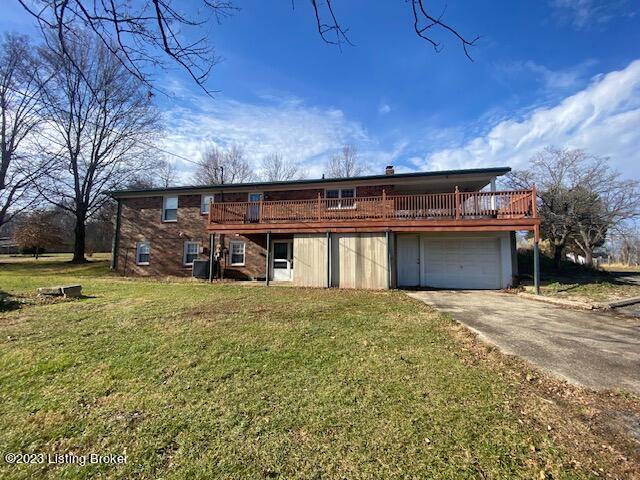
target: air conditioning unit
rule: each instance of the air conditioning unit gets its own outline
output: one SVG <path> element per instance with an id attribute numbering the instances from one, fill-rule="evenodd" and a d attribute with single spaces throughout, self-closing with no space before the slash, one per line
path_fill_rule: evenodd
<path id="1" fill-rule="evenodd" d="M 209 260 L 202 260 L 194 259 L 192 267 L 192 276 L 196 278 L 207 279 L 209 278 Z"/>

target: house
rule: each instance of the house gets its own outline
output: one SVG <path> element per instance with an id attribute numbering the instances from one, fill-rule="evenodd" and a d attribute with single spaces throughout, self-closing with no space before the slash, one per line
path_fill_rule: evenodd
<path id="1" fill-rule="evenodd" d="M 225 278 L 273 282 L 288 282 L 301 286 L 383 289 L 399 287 L 426 286 L 445 288 L 496 289 L 510 287 L 516 274 L 515 231 L 528 230 L 537 232 L 539 227 L 533 191 L 495 191 L 496 178 L 510 171 L 509 167 L 430 172 L 396 173 L 388 166 L 384 174 L 357 177 L 113 191 L 111 195 L 118 201 L 112 267 L 123 275 L 191 275 L 194 260 L 216 257 L 218 249 Z"/>

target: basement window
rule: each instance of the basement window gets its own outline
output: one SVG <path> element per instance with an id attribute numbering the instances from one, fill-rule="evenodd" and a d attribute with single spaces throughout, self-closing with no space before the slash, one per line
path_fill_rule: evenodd
<path id="1" fill-rule="evenodd" d="M 230 241 L 230 248 L 231 266 L 245 266 L 245 242 L 241 241 Z"/>
<path id="2" fill-rule="evenodd" d="M 185 266 L 189 266 L 193 265 L 193 261 L 199 256 L 200 246 L 199 242 L 185 242 L 184 249 L 183 262 Z"/>
<path id="3" fill-rule="evenodd" d="M 144 266 L 145 265 L 149 265 L 150 255 L 150 244 L 147 242 L 138 242 L 136 245 L 136 264 Z"/>
<path id="4" fill-rule="evenodd" d="M 178 200 L 178 196 L 172 196 L 168 197 L 164 197 L 163 204 L 163 215 L 162 220 L 165 222 L 176 222 L 177 220 Z"/>

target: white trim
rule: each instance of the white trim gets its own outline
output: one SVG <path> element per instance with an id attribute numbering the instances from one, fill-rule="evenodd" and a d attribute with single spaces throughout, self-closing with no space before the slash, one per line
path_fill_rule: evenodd
<path id="1" fill-rule="evenodd" d="M 246 262 L 246 244 L 244 241 L 234 240 L 230 241 L 229 248 L 229 253 L 230 265 L 233 266 L 245 266 Z M 242 245 L 242 254 L 243 260 L 240 264 L 240 262 L 233 263 L 232 258 L 233 260 L 233 246 L 234 244 L 238 244 Z"/>
<path id="2" fill-rule="evenodd" d="M 270 252 L 270 270 L 269 274 L 271 280 L 278 281 L 293 281 L 293 270 L 292 266 L 293 260 L 293 246 L 294 242 L 293 238 L 289 239 L 276 239 L 271 241 Z M 285 259 L 279 258 L 278 261 L 286 260 L 287 264 L 287 271 L 290 277 L 286 279 L 276 279 L 275 276 L 275 268 L 274 268 L 276 260 L 274 250 L 275 252 L 275 243 L 287 243 L 287 258 Z"/>
<path id="3" fill-rule="evenodd" d="M 211 202 L 206 202 L 206 205 L 204 202 L 205 197 L 210 197 L 212 201 L 215 201 L 215 194 L 213 193 L 203 193 L 202 195 L 201 193 L 200 208 L 200 212 L 203 216 L 209 213 L 209 203 Z"/>
<path id="4" fill-rule="evenodd" d="M 194 241 L 185 241 L 183 247 L 183 265 L 186 266 L 191 266 L 193 265 L 193 261 L 189 262 L 187 262 L 187 253 L 188 255 L 187 246 L 190 245 L 197 245 L 196 256 L 199 255 L 200 251 L 200 242 Z"/>
<path id="5" fill-rule="evenodd" d="M 136 261 L 136 265 L 142 266 L 146 266 L 150 264 L 150 261 L 142 262 L 139 261 L 140 251 L 140 247 L 143 245 L 147 245 L 149 251 L 148 255 L 150 260 L 150 242 L 146 241 L 138 241 L 140 242 L 136 242 L 136 255 L 135 259 Z"/>
<path id="6" fill-rule="evenodd" d="M 162 208 L 161 219 L 163 223 L 173 223 L 177 222 L 178 211 L 179 195 L 167 195 L 163 196 L 163 201 Z M 166 219 L 165 214 L 167 209 L 166 206 L 166 201 L 170 198 L 176 198 L 176 219 Z M 169 209 L 172 210 L 174 209 Z"/>

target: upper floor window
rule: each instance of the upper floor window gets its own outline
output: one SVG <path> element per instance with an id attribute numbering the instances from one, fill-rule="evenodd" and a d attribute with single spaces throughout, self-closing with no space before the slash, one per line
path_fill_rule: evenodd
<path id="1" fill-rule="evenodd" d="M 193 262 L 197 257 L 200 251 L 200 246 L 199 242 L 191 242 L 189 241 L 184 243 L 184 249 L 183 262 L 185 266 L 189 266 L 193 264 Z"/>
<path id="2" fill-rule="evenodd" d="M 163 206 L 163 213 L 162 220 L 165 222 L 173 222 L 177 221 L 178 200 L 178 196 L 170 196 L 164 197 Z"/>
<path id="3" fill-rule="evenodd" d="M 209 211 L 209 207 L 210 203 L 214 201 L 214 196 L 215 195 L 212 194 L 208 195 L 202 195 L 201 198 L 201 213 L 206 215 Z"/>
<path id="4" fill-rule="evenodd" d="M 241 241 L 230 241 L 230 246 L 231 266 L 245 266 L 245 242 Z"/>
<path id="5" fill-rule="evenodd" d="M 150 255 L 150 244 L 147 242 L 138 242 L 136 245 L 136 265 L 149 265 Z"/>
<path id="6" fill-rule="evenodd" d="M 347 188 L 325 189 L 325 198 L 329 199 L 327 203 L 327 208 L 351 208 L 355 207 L 355 200 L 356 193 L 355 188 L 351 187 Z"/>

